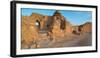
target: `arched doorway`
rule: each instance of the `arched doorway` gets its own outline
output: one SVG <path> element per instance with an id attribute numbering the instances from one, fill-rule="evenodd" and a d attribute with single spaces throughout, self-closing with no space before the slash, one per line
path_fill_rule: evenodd
<path id="1" fill-rule="evenodd" d="M 40 22 L 37 20 L 36 19 L 35 25 L 39 30 L 40 28 Z"/>

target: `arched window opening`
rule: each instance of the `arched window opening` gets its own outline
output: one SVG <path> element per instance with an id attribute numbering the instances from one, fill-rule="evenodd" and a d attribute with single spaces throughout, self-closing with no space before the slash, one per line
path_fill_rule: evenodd
<path id="1" fill-rule="evenodd" d="M 40 29 L 40 22 L 37 20 L 36 19 L 35 26 Z"/>

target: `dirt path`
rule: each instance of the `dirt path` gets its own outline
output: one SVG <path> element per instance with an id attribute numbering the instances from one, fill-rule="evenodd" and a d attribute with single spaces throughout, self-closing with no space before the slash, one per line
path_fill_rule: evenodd
<path id="1" fill-rule="evenodd" d="M 70 47 L 83 46 L 90 46 L 92 42 L 92 40 L 91 33 L 85 33 L 81 35 L 77 35 L 71 34 L 73 35 L 68 35 L 62 38 L 57 38 L 57 40 L 50 40 L 50 38 L 45 34 L 40 35 L 40 40 L 37 41 L 37 44 L 40 45 L 36 48 L 50 48 L 63 47 Z"/>

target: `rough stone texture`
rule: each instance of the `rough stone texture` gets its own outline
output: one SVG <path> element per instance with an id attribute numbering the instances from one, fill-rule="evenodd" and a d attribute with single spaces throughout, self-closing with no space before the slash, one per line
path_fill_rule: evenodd
<path id="1" fill-rule="evenodd" d="M 88 23 L 83 24 L 82 29 L 81 27 L 82 32 L 92 32 L 92 23 L 90 22 L 86 22 Z"/>
<path id="2" fill-rule="evenodd" d="M 82 25 L 76 26 L 74 26 L 72 27 L 73 33 L 76 34 L 86 33 L 86 32 L 88 33 L 92 32 L 92 23 L 91 22 L 87 22 Z"/>
<path id="3" fill-rule="evenodd" d="M 37 40 L 39 36 L 38 35 L 38 30 L 34 25 L 33 21 L 28 17 L 21 17 L 23 18 L 22 21 L 22 29 L 21 27 L 22 31 L 21 29 L 22 33 L 21 32 L 22 36 L 22 47 L 25 48 L 29 48 L 31 44 L 35 41 L 36 41 L 36 38 Z"/>

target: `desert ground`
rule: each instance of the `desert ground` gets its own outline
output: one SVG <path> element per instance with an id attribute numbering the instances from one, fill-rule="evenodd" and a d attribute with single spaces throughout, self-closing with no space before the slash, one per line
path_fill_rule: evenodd
<path id="1" fill-rule="evenodd" d="M 87 46 L 91 46 L 92 44 L 92 34 L 90 33 L 84 33 L 80 35 L 73 34 L 64 36 L 63 38 L 57 37 L 59 38 L 54 39 L 50 37 L 49 37 L 44 33 L 40 34 L 40 36 L 39 40 L 38 40 L 34 43 L 32 43 L 28 48 L 32 49 L 33 48 L 54 48 L 67 47 L 76 47 Z"/>

